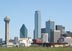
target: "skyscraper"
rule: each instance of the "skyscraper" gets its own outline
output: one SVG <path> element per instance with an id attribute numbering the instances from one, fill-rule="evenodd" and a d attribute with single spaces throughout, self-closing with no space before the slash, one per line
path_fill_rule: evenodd
<path id="1" fill-rule="evenodd" d="M 23 24 L 20 30 L 20 38 L 27 38 L 28 31 L 25 25 Z"/>
<path id="2" fill-rule="evenodd" d="M 46 22 L 46 31 L 48 34 L 48 41 L 50 42 L 54 42 L 54 21 L 50 21 L 50 20 Z"/>
<path id="3" fill-rule="evenodd" d="M 41 38 L 41 15 L 40 11 L 35 11 L 35 28 L 34 35 L 34 39 Z"/>
<path id="4" fill-rule="evenodd" d="M 7 15 L 4 19 L 5 23 L 5 44 L 8 45 L 9 43 L 9 25 L 10 19 Z"/>

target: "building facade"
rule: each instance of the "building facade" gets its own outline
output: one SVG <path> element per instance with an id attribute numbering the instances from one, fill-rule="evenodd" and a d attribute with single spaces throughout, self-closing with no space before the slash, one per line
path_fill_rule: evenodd
<path id="1" fill-rule="evenodd" d="M 41 15 L 40 11 L 35 11 L 35 24 L 34 35 L 34 39 L 41 38 Z"/>
<path id="2" fill-rule="evenodd" d="M 28 31 L 25 25 L 23 24 L 20 30 L 20 38 L 27 38 L 28 32 Z"/>
<path id="3" fill-rule="evenodd" d="M 61 34 L 60 30 L 54 30 L 54 43 L 58 43 L 59 37 L 60 39 Z"/>
<path id="4" fill-rule="evenodd" d="M 46 22 L 46 31 L 48 34 L 48 41 L 51 43 L 55 42 L 54 41 L 54 21 L 50 21 L 50 20 Z"/>
<path id="5" fill-rule="evenodd" d="M 42 38 L 42 43 L 48 43 L 48 33 L 41 33 L 42 37 L 41 40 Z"/>
<path id="6" fill-rule="evenodd" d="M 61 25 L 56 25 L 56 30 L 60 30 L 62 35 L 63 34 L 65 33 L 65 27 Z"/>
<path id="7" fill-rule="evenodd" d="M 3 42 L 2 38 L 1 37 L 0 40 L 0 46 Z"/>
<path id="8" fill-rule="evenodd" d="M 14 37 L 14 44 L 18 44 L 19 42 L 19 41 L 18 37 Z"/>
<path id="9" fill-rule="evenodd" d="M 41 28 L 41 33 L 46 33 L 46 28 Z"/>
<path id="10" fill-rule="evenodd" d="M 46 32 L 46 28 L 41 28 L 41 35 L 42 43 L 48 43 L 48 33 Z"/>

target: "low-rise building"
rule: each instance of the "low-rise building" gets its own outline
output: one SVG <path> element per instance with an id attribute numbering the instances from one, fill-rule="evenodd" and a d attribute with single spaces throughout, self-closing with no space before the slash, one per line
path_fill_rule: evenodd
<path id="1" fill-rule="evenodd" d="M 19 42 L 19 46 L 27 47 L 31 46 L 32 41 L 31 37 L 30 39 L 28 38 L 20 38 Z"/>

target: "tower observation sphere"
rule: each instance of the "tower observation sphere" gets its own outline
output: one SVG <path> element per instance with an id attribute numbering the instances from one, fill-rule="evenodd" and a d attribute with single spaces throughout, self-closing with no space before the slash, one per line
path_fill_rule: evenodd
<path id="1" fill-rule="evenodd" d="M 4 19 L 4 21 L 9 23 L 10 19 L 9 16 L 6 16 Z"/>

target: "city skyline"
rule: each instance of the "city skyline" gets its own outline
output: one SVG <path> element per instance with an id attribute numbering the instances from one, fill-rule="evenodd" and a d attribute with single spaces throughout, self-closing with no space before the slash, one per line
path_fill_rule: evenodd
<path id="1" fill-rule="evenodd" d="M 11 0 L 13 1 L 5 0 L 7 1 L 4 0 L 0 1 L 0 7 L 1 5 L 0 10 L 0 14 L 1 12 L 0 17 L 0 38 L 1 38 L 5 39 L 3 38 L 5 33 L 4 32 L 4 21 L 3 20 L 5 16 L 10 16 L 11 21 L 10 24 L 10 37 L 13 38 L 16 36 L 20 37 L 19 36 L 19 30 L 22 24 L 25 24 L 29 31 L 28 36 L 31 37 L 33 36 L 34 24 L 34 11 L 36 10 L 40 10 L 42 14 L 41 13 L 42 18 L 41 23 L 42 21 L 41 25 L 42 23 L 42 28 L 45 27 L 45 22 L 50 19 L 55 21 L 55 24 L 60 25 L 62 25 L 66 27 L 66 30 L 68 30 L 72 31 L 72 30 L 71 26 L 72 28 L 71 24 L 72 26 L 71 19 L 72 15 L 71 12 L 72 14 L 72 9 L 71 4 L 72 6 L 72 1 L 70 0 L 59 0 L 61 1 L 55 0 L 43 0 L 45 1 L 39 0 L 35 0 L 37 1 L 29 0 L 31 1 L 27 0 L 26 1 L 24 0 L 19 1 L 17 0 Z"/>

